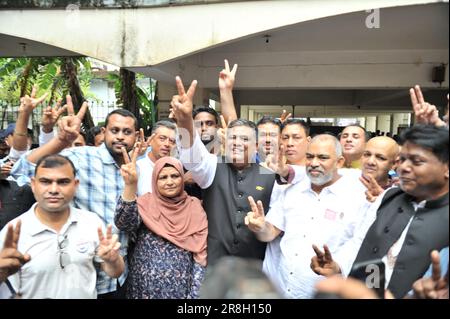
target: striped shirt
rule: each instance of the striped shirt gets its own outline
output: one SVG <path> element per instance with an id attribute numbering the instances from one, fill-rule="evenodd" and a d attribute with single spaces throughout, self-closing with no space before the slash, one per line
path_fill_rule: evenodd
<path id="1" fill-rule="evenodd" d="M 105 143 L 98 147 L 87 146 L 71 148 L 63 150 L 60 154 L 69 158 L 73 163 L 77 171 L 77 177 L 80 182 L 76 193 L 73 200 L 73 205 L 77 208 L 88 211 L 95 212 L 106 225 L 113 224 L 113 233 L 118 233 L 121 246 L 121 255 L 126 259 L 128 240 L 126 233 L 118 230 L 114 224 L 114 216 L 116 204 L 124 188 L 124 183 L 120 173 L 120 168 L 116 163 L 114 159 L 106 148 Z M 21 174 L 29 177 L 34 176 L 35 164 L 28 161 L 26 158 L 29 152 L 20 158 L 13 168 L 11 173 L 16 179 Z M 98 294 L 108 293 L 116 290 L 116 280 L 106 275 L 103 271 L 99 271 L 97 281 L 97 290 Z M 118 280 L 121 286 L 126 279 L 127 269 Z"/>

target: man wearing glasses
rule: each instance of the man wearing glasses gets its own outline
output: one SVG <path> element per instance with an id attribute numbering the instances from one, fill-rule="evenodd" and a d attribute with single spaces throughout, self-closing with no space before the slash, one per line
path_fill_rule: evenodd
<path id="1" fill-rule="evenodd" d="M 25 213 L 11 222 L 0 233 L 0 244 L 3 248 L 0 252 L 0 282 L 9 274 L 9 285 L 18 295 L 24 298 L 96 298 L 96 266 L 101 267 L 110 277 L 117 278 L 124 272 L 124 261 L 119 252 L 120 244 L 116 235 L 112 235 L 111 224 L 107 229 L 104 237 L 104 226 L 100 218 L 95 214 L 69 206 L 78 187 L 79 182 L 75 175 L 75 169 L 72 162 L 66 157 L 59 155 L 50 155 L 42 158 L 36 164 L 35 175 L 31 183 L 32 189 L 37 202 Z M 13 232 L 13 224 L 17 228 Z"/>

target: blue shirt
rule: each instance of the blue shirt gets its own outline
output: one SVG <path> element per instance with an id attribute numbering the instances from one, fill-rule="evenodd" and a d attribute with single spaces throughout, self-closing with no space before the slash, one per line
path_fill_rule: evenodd
<path id="1" fill-rule="evenodd" d="M 127 253 L 128 239 L 126 233 L 118 230 L 114 225 L 114 215 L 117 201 L 124 188 L 124 183 L 120 173 L 120 168 L 103 143 L 101 146 L 97 147 L 90 146 L 76 147 L 63 150 L 60 154 L 69 158 L 73 163 L 77 171 L 77 177 L 80 182 L 76 193 L 73 199 L 73 205 L 77 208 L 88 211 L 95 212 L 106 225 L 113 224 L 113 232 L 118 234 L 121 245 L 121 255 L 125 257 Z M 21 174 L 30 177 L 34 176 L 35 164 L 28 161 L 26 157 L 29 153 L 22 156 L 12 169 L 11 174 L 17 179 Z M 116 290 L 116 279 L 111 278 L 102 271 L 99 271 L 97 282 L 97 292 L 100 294 L 111 292 Z M 127 273 L 127 269 L 119 279 L 120 284 L 124 283 Z"/>

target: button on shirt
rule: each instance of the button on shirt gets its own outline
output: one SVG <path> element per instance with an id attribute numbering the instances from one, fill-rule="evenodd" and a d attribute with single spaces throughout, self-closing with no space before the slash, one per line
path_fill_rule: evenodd
<path id="1" fill-rule="evenodd" d="M 35 203 L 30 210 L 12 221 L 13 226 L 20 219 L 22 223 L 20 236 L 17 249 L 23 254 L 30 254 L 31 260 L 23 266 L 20 271 L 8 278 L 16 292 L 21 292 L 24 298 L 52 298 L 65 299 L 70 298 L 95 299 L 97 295 L 96 288 L 96 272 L 94 261 L 101 262 L 100 258 L 95 256 L 95 252 L 99 244 L 97 229 L 100 225 L 105 230 L 103 223 L 96 214 L 70 207 L 70 216 L 58 235 L 53 229 L 41 223 L 35 214 Z M 3 243 L 7 230 L 6 226 L 0 233 L 0 247 L 3 247 Z"/>
<path id="2" fill-rule="evenodd" d="M 96 213 L 105 225 L 110 224 L 114 225 L 114 216 L 116 204 L 119 197 L 122 193 L 124 186 L 119 167 L 103 143 L 100 147 L 87 146 L 71 148 L 62 151 L 60 154 L 69 158 L 75 166 L 77 171 L 77 177 L 80 182 L 73 201 L 75 207 L 88 211 Z M 13 175 L 22 174 L 30 177 L 34 176 L 35 165 L 26 159 L 27 153 L 18 160 L 11 173 Z M 97 283 L 97 289 L 99 294 L 108 293 L 116 290 L 116 284 L 117 280 L 109 277 L 102 271 L 100 271 Z M 115 226 L 112 231 L 119 234 L 119 240 L 121 244 L 121 255 L 126 257 L 128 244 L 128 238 L 125 232 L 120 232 Z M 125 280 L 127 271 L 126 270 L 118 280 L 122 285 Z"/>
<path id="3" fill-rule="evenodd" d="M 279 270 L 279 277 L 274 280 L 281 283 L 281 290 L 287 298 L 311 298 L 314 293 L 314 285 L 322 277 L 315 274 L 310 268 L 310 263 L 314 253 L 312 247 L 313 243 L 319 247 L 327 244 L 332 254 L 350 238 L 358 221 L 359 209 L 365 202 L 365 195 L 360 190 L 360 185 L 354 182 L 354 179 L 343 176 L 333 184 L 323 189 L 319 195 L 311 189 L 310 179 L 306 179 L 286 189 L 283 201 L 277 203 L 269 212 L 266 220 L 285 233 L 280 242 L 281 252 Z"/>

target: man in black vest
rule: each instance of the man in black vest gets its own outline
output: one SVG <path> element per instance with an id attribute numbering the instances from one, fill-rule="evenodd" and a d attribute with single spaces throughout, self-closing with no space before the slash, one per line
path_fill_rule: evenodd
<path id="1" fill-rule="evenodd" d="M 171 103 L 172 111 L 177 121 L 181 138 L 180 159 L 188 170 L 192 172 L 193 179 L 203 190 L 203 205 L 208 217 L 208 265 L 214 264 L 220 257 L 229 255 L 242 257 L 263 259 L 265 251 L 265 243 L 258 241 L 253 233 L 244 225 L 244 218 L 250 209 L 247 197 L 252 196 L 256 201 L 261 200 L 265 208 L 269 206 L 270 198 L 275 179 L 274 173 L 262 167 L 255 163 L 257 129 L 254 123 L 246 120 L 238 119 L 233 121 L 228 125 L 225 157 L 218 157 L 208 152 L 193 128 L 192 112 L 196 81 L 191 84 L 189 90 L 185 92 L 181 79 L 177 76 L 178 95 L 174 96 Z"/>
<path id="2" fill-rule="evenodd" d="M 368 231 L 363 240 L 354 264 L 369 261 L 373 259 L 382 259 L 386 267 L 386 285 L 396 298 L 400 298 L 406 295 L 411 289 L 414 281 L 422 277 L 427 270 L 431 262 L 430 253 L 433 249 L 440 250 L 449 245 L 449 210 L 448 201 L 449 179 L 449 136 L 448 129 L 429 125 L 417 125 L 403 132 L 401 139 L 402 148 L 399 157 L 398 171 L 400 179 L 400 188 L 393 188 L 385 193 L 377 212 L 377 218 Z M 312 258 L 311 268 L 318 274 L 327 276 L 341 272 L 340 264 L 334 260 L 329 252 L 324 253 L 316 251 L 317 256 Z M 353 275 L 351 271 L 349 276 Z"/>

